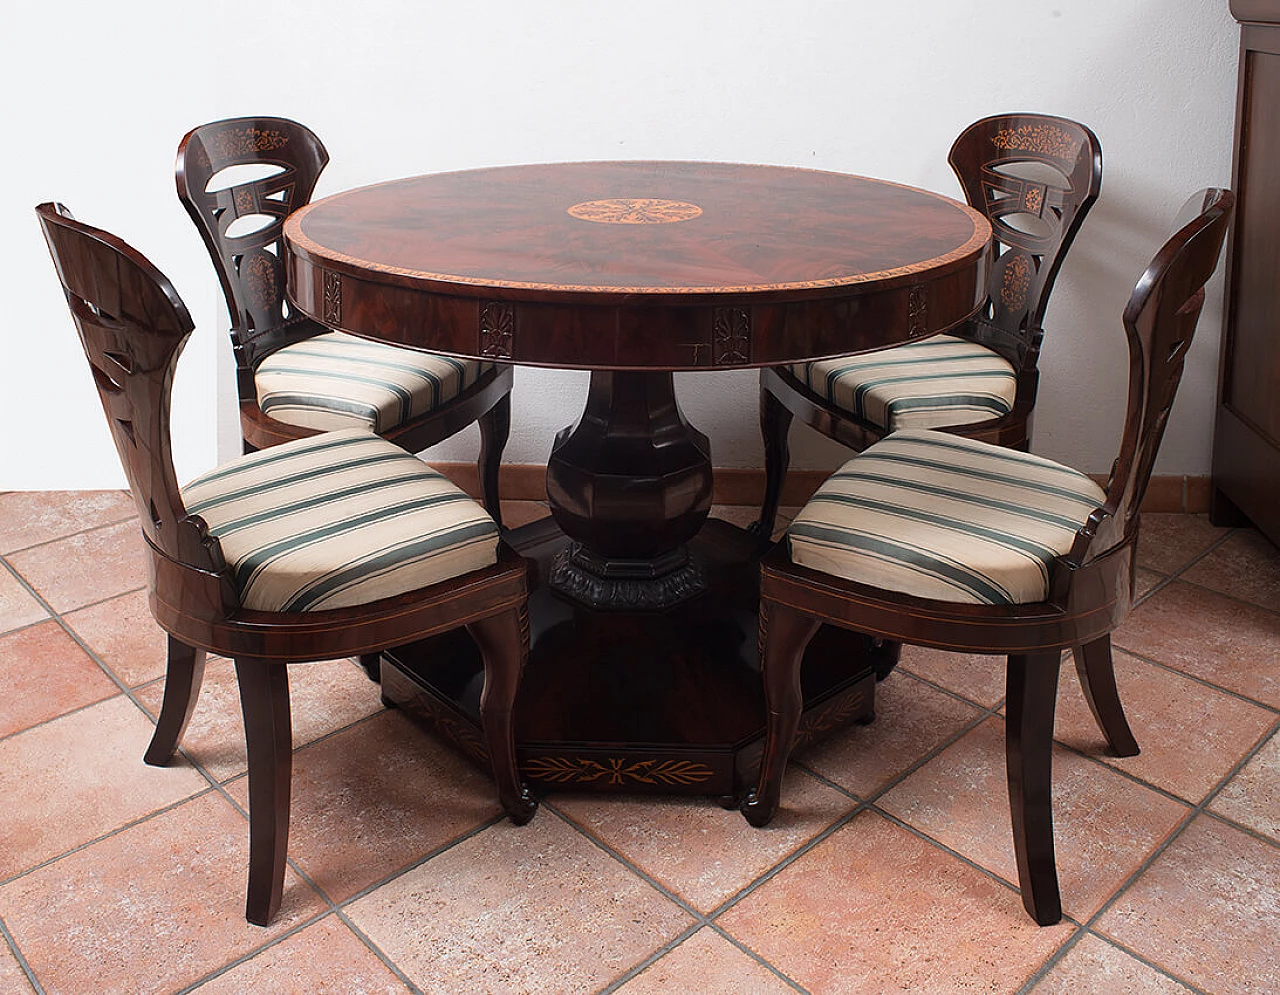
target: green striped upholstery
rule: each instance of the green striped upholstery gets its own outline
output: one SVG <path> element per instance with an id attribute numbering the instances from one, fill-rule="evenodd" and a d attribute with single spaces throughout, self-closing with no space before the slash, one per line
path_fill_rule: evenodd
<path id="1" fill-rule="evenodd" d="M 363 604 L 427 586 L 495 562 L 499 530 L 491 518 L 463 492 L 412 455 L 364 429 L 348 429 L 289 442 L 233 460 L 191 482 L 182 491 L 187 510 L 204 518 L 220 543 L 244 607 L 270 611 L 309 611 Z"/>
<path id="2" fill-rule="evenodd" d="M 826 481 L 793 522 L 787 533 L 793 563 L 874 587 L 940 601 L 1013 605 L 1041 601 L 1048 597 L 1049 567 L 1055 556 L 1069 552 L 1077 530 L 1106 498 L 1102 489 L 1082 473 L 1043 458 L 932 430 L 907 430 L 891 434 L 844 465 Z"/>
<path id="3" fill-rule="evenodd" d="M 940 335 L 869 354 L 792 365 L 789 371 L 818 396 L 887 432 L 907 428 L 937 428 L 988 420 L 1010 412 L 1016 393 L 1016 373 L 1011 364 L 994 352 L 982 346 L 954 336 Z"/>
<path id="4" fill-rule="evenodd" d="M 255 372 L 255 388 L 260 409 L 274 419 L 292 425 L 324 431 L 362 426 L 381 434 L 417 416 L 430 412 L 471 386 L 492 364 L 415 351 L 365 340 L 340 332 L 327 332 L 283 348 L 265 357 Z"/>

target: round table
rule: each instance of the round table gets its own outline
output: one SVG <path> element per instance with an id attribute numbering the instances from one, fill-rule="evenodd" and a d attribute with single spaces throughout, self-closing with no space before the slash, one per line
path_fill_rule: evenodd
<path id="1" fill-rule="evenodd" d="M 347 191 L 301 208 L 285 224 L 289 294 L 296 308 L 331 327 L 394 344 L 473 358 L 592 372 L 582 417 L 557 436 L 548 462 L 547 490 L 552 519 L 509 536 L 541 568 L 531 601 L 533 647 L 517 729 L 525 771 L 544 783 L 734 793 L 762 721 L 755 660 L 754 563 L 763 543 L 722 522 L 708 522 L 713 476 L 707 439 L 684 419 L 673 392 L 673 371 L 756 367 L 852 353 L 934 334 L 967 319 L 985 297 L 990 227 L 981 213 L 949 198 L 907 186 L 845 174 L 773 166 L 677 162 L 598 162 L 511 166 L 421 176 Z M 481 749 L 473 728 L 474 672 L 422 674 L 409 653 L 384 665 L 384 696 L 413 707 L 473 753 Z M 870 714 L 870 691 L 861 678 L 855 695 L 833 669 L 832 680 L 844 693 L 813 689 L 826 704 L 808 726 Z M 727 753 L 729 774 L 701 777 L 708 760 Z M 413 688 L 396 683 L 408 671 Z"/>

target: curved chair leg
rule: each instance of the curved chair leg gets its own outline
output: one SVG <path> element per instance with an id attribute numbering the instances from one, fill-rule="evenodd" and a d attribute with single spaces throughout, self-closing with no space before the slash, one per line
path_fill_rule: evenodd
<path id="1" fill-rule="evenodd" d="M 1133 756 L 1141 752 L 1125 716 L 1116 685 L 1109 634 L 1093 641 L 1073 648 L 1073 658 L 1084 695 L 1098 725 L 1103 732 L 1114 755 L 1121 757 Z"/>
<path id="2" fill-rule="evenodd" d="M 515 825 L 523 825 L 531 819 L 538 804 L 520 781 L 515 751 L 512 712 L 521 674 L 529 652 L 529 628 L 527 608 L 523 605 L 468 624 L 468 629 L 480 649 L 484 666 L 484 681 L 481 696 L 481 714 L 483 730 L 501 803 L 508 816 Z"/>
<path id="3" fill-rule="evenodd" d="M 768 540 L 773 534 L 783 485 L 789 466 L 789 452 L 788 437 L 793 415 L 763 384 L 760 389 L 760 425 L 765 457 L 765 492 L 759 519 L 750 529 L 753 533 L 763 539 Z"/>
<path id="4" fill-rule="evenodd" d="M 205 650 L 192 647 L 168 636 L 167 665 L 162 703 L 155 732 L 144 756 L 144 763 L 155 766 L 165 766 L 170 762 L 194 711 L 203 679 L 206 657 Z"/>
<path id="5" fill-rule="evenodd" d="M 381 653 L 372 653 L 370 654 L 361 654 L 356 659 L 371 681 L 375 683 L 380 683 L 381 675 L 381 669 L 380 665 L 381 657 Z"/>
<path id="6" fill-rule="evenodd" d="M 1010 655 L 1007 663 L 1006 758 L 1011 817 L 1021 893 L 1024 906 L 1039 925 L 1051 925 L 1060 921 L 1062 913 L 1055 861 L 1051 801 L 1052 752 L 1054 717 L 1061 653 L 1057 650 L 1024 655 Z"/>
<path id="7" fill-rule="evenodd" d="M 499 471 L 503 452 L 509 437 L 511 416 L 511 395 L 507 393 L 478 419 L 481 441 L 478 468 L 481 503 L 500 528 L 502 527 L 499 484 Z"/>
<path id="8" fill-rule="evenodd" d="M 757 787 L 743 801 L 741 809 L 748 823 L 761 828 L 772 819 L 779 805 L 782 781 L 798 728 L 803 702 L 800 681 L 801 663 L 804 651 L 820 624 L 817 619 L 775 603 L 762 601 L 760 608 L 760 657 L 766 709 L 766 734 Z"/>
<path id="9" fill-rule="evenodd" d="M 244 721 L 248 761 L 250 835 L 250 852 L 246 920 L 257 925 L 266 926 L 279 908 L 282 896 L 289 825 L 292 752 L 290 705 L 286 665 L 250 658 L 236 658 L 235 665 Z"/>

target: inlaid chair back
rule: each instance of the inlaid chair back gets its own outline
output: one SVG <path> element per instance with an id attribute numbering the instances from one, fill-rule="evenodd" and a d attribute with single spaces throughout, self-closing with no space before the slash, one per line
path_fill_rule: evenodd
<path id="1" fill-rule="evenodd" d="M 1039 380 L 1038 363 L 1048 298 L 1065 257 L 1100 190 L 1102 170 L 1101 146 L 1090 128 L 1068 119 L 1041 114 L 1004 114 L 984 118 L 969 126 L 954 142 L 948 159 L 971 206 L 983 212 L 992 225 L 994 256 L 982 306 L 963 325 L 947 333 L 878 352 L 761 369 L 760 418 L 765 455 L 765 491 L 756 533 L 772 534 L 789 462 L 788 434 L 793 417 L 858 452 L 901 428 L 926 428 L 1028 451 Z"/>
<path id="2" fill-rule="evenodd" d="M 177 360 L 194 327 L 188 311 L 171 284 L 151 263 L 117 237 L 74 220 L 61 204 L 41 204 L 36 210 L 80 337 L 108 423 L 138 509 L 141 528 L 154 555 L 162 556 L 180 570 L 207 578 L 226 569 L 217 540 L 207 535 L 203 521 L 187 515 L 174 471 L 169 423 L 170 397 Z M 227 586 L 224 597 L 233 605 L 236 597 Z"/>
<path id="3" fill-rule="evenodd" d="M 503 448 L 509 435 L 513 368 L 359 339 L 292 310 L 288 300 L 283 224 L 288 215 L 308 203 L 329 156 L 318 137 L 303 125 L 285 118 L 257 116 L 223 120 L 193 128 L 179 144 L 175 176 L 178 195 L 199 231 L 217 271 L 231 317 L 231 335 L 236 361 L 241 430 L 246 453 L 327 431 L 362 425 L 410 452 L 421 452 L 477 422 L 481 440 L 477 469 L 483 505 L 500 525 L 499 474 Z"/>
<path id="4" fill-rule="evenodd" d="M 990 273 L 988 297 L 983 309 L 961 333 L 999 353 L 1019 369 L 1034 363 L 1050 293 L 1064 258 L 1101 188 L 1102 156 L 1099 141 L 1088 127 L 1068 119 L 1045 115 L 1011 114 L 988 117 L 969 126 L 954 142 L 948 158 L 971 206 L 983 212 L 991 222 L 996 255 Z"/>
<path id="5" fill-rule="evenodd" d="M 183 140 L 177 152 L 176 179 L 179 198 L 196 224 L 213 260 L 231 314 L 231 332 L 240 368 L 251 372 L 265 354 L 323 330 L 314 321 L 290 314 L 285 292 L 283 222 L 290 213 L 308 203 L 329 156 L 319 138 L 305 126 L 284 118 L 250 117 L 215 122 L 194 129 Z"/>

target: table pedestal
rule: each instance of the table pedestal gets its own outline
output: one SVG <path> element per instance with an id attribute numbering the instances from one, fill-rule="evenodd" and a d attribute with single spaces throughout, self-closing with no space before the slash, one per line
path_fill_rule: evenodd
<path id="1" fill-rule="evenodd" d="M 689 555 L 687 543 L 701 529 L 711 506 L 712 476 L 708 439 L 685 420 L 675 399 L 671 372 L 592 372 L 585 410 L 577 424 L 558 433 L 548 464 L 546 489 L 553 518 L 572 543 L 557 554 L 547 577 L 552 588 L 588 606 L 599 609 L 636 610 L 668 608 L 706 591 L 705 568 Z"/>
<path id="2" fill-rule="evenodd" d="M 535 562 L 530 594 L 531 652 L 514 713 L 518 759 L 523 777 L 540 789 L 681 793 L 737 799 L 754 784 L 764 732 L 764 707 L 757 652 L 758 558 L 765 547 L 745 531 L 713 519 L 688 543 L 693 559 L 703 567 L 707 590 L 672 608 L 656 611 L 594 610 L 549 588 L 545 571 L 570 543 L 549 518 L 509 533 L 508 542 Z M 481 764 L 488 764 L 479 724 L 479 696 L 483 675 L 478 652 L 463 628 L 452 633 L 384 654 L 381 670 L 384 702 L 403 708 Z M 877 651 L 864 636 L 824 627 L 807 649 L 802 677 L 806 706 L 799 739 L 801 745 L 851 721 L 871 721 Z"/>

